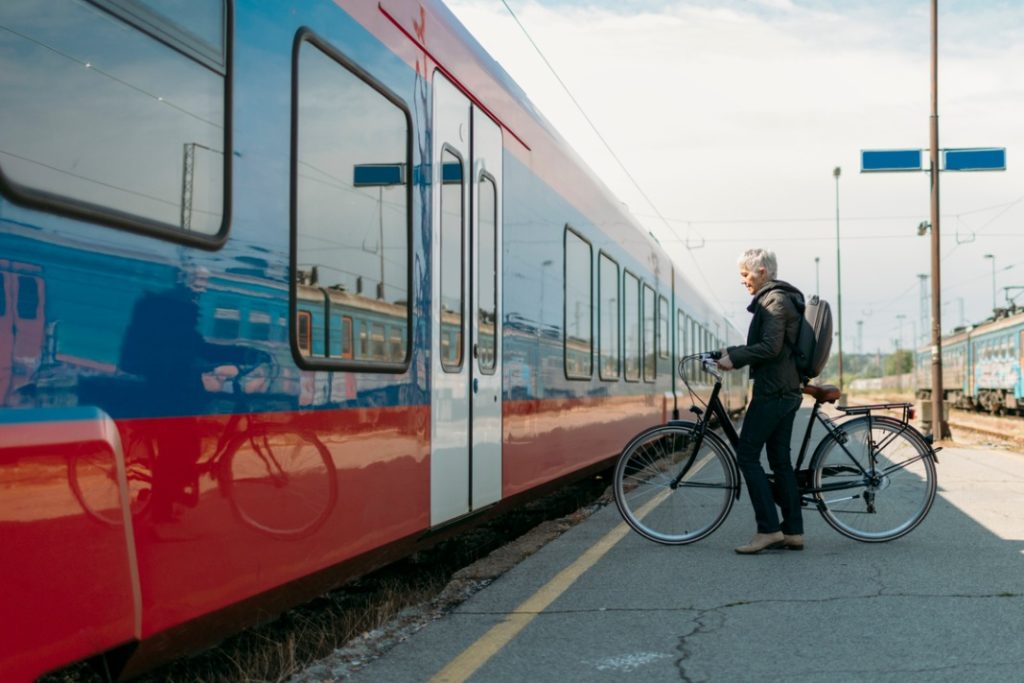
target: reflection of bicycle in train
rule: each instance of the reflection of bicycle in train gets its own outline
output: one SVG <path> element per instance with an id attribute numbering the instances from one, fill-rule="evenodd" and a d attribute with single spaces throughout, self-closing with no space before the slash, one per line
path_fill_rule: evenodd
<path id="1" fill-rule="evenodd" d="M 195 418 L 196 434 L 182 435 L 177 443 L 175 435 L 157 427 L 140 428 L 135 420 L 121 423 L 128 499 L 133 517 L 165 521 L 174 506 L 194 507 L 198 504 L 204 479 L 212 479 L 239 519 L 247 526 L 277 538 L 294 539 L 313 533 L 327 519 L 337 500 L 337 478 L 330 452 L 313 432 L 294 427 L 287 413 L 261 414 L 241 412 L 252 405 L 254 386 L 263 383 L 258 366 L 218 378 L 230 380 L 235 409 L 226 422 L 215 416 Z M 85 452 L 68 461 L 70 488 L 81 506 L 94 519 L 111 525 L 122 523 L 116 464 L 108 456 Z M 175 443 L 187 445 L 190 439 L 200 449 L 198 459 L 185 457 L 176 463 L 170 450 Z M 171 474 L 167 463 L 179 470 Z"/>

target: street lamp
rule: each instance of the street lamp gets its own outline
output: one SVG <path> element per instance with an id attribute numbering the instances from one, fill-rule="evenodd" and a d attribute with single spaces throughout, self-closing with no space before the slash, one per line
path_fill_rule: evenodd
<path id="1" fill-rule="evenodd" d="M 838 330 L 838 359 L 839 387 L 841 393 L 844 385 L 843 378 L 843 353 L 842 344 L 843 340 L 842 325 L 841 280 L 840 238 L 839 199 L 839 178 L 841 174 L 841 167 L 838 166 L 833 169 L 833 175 L 835 179 L 836 191 L 835 190 L 836 200 L 836 227 L 837 249 L 837 308 Z"/>
<path id="2" fill-rule="evenodd" d="M 820 267 L 819 269 L 820 261 L 820 257 L 816 256 L 814 259 L 815 263 L 816 279 L 816 285 L 815 294 L 820 296 Z"/>
<path id="3" fill-rule="evenodd" d="M 996 274 L 995 255 L 991 254 L 982 255 L 984 259 L 990 259 L 992 264 L 992 308 L 994 313 L 996 306 Z"/>

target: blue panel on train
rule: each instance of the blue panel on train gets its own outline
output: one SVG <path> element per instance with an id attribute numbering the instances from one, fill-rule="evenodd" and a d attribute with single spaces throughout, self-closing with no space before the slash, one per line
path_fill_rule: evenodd
<path id="1" fill-rule="evenodd" d="M 399 185 L 405 183 L 405 164 L 361 164 L 354 166 L 353 186 L 358 187 Z"/>
<path id="2" fill-rule="evenodd" d="M 901 149 L 899 150 L 861 150 L 861 172 L 922 171 L 921 149 Z"/>
<path id="3" fill-rule="evenodd" d="M 966 148 L 964 149 L 949 149 L 944 152 L 945 159 L 944 170 L 951 171 L 972 171 L 995 170 L 1006 170 L 1006 148 Z"/>

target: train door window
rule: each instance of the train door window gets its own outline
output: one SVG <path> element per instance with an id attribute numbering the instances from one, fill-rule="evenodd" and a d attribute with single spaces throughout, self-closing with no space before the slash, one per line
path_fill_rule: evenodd
<path id="1" fill-rule="evenodd" d="M 37 318 L 40 298 L 38 282 L 34 277 L 19 276 L 18 280 L 17 299 L 17 317 L 23 320 L 33 320 Z"/>
<path id="2" fill-rule="evenodd" d="M 310 355 L 312 351 L 311 345 L 312 333 L 312 316 L 310 312 L 306 311 L 299 311 L 297 315 L 297 341 L 298 347 L 301 353 L 306 356 Z"/>
<path id="3" fill-rule="evenodd" d="M 592 249 L 590 244 L 566 225 L 565 236 L 565 259 L 564 266 L 565 308 L 564 313 L 565 335 L 565 369 L 567 377 L 582 379 L 592 377 Z"/>
<path id="4" fill-rule="evenodd" d="M 667 299 L 663 296 L 658 296 L 658 323 L 659 331 L 657 345 L 658 353 L 658 357 L 664 359 L 668 359 L 670 355 L 671 340 L 670 337 L 670 324 L 669 305 Z"/>
<path id="5" fill-rule="evenodd" d="M 342 316 L 341 323 L 341 357 L 345 359 L 351 359 L 353 355 L 353 322 L 351 316 Z"/>
<path id="6" fill-rule="evenodd" d="M 643 353 L 643 377 L 645 381 L 654 381 L 656 376 L 656 323 L 655 292 L 651 287 L 645 284 L 643 288 L 643 333 L 642 337 Z"/>
<path id="7" fill-rule="evenodd" d="M 411 130 L 409 113 L 402 100 L 332 47 L 308 31 L 301 34 L 294 63 L 292 184 L 293 220 L 293 302 L 306 296 L 305 288 L 319 289 L 334 302 L 342 302 L 354 321 L 359 322 L 359 352 L 355 358 L 311 357 L 303 365 L 391 371 L 405 370 L 409 358 L 411 243 Z M 400 326 L 406 330 L 401 348 L 386 343 L 381 325 Z M 324 332 L 328 340 L 337 338 L 341 331 L 334 320 Z"/>
<path id="8" fill-rule="evenodd" d="M 188 240 L 211 242 L 225 227 L 228 128 L 227 67 L 228 4 L 208 1 L 182 12 L 178 2 L 151 0 L 5 0 L 0 5 L 0 50 L 7 75 L 0 92 L 0 187 L 16 199 L 57 212 Z"/>
<path id="9" fill-rule="evenodd" d="M 465 271 L 464 254 L 464 165 L 462 159 L 449 149 L 442 151 L 442 182 L 440 192 L 440 319 L 447 321 L 447 329 L 462 331 L 464 324 L 464 275 Z M 461 346 L 448 346 L 448 353 L 442 354 L 441 364 L 444 371 L 458 371 L 463 362 Z"/>
<path id="10" fill-rule="evenodd" d="M 640 284 L 638 278 L 628 271 L 624 271 L 623 284 L 623 306 L 624 332 L 623 336 L 624 358 L 624 379 L 628 381 L 639 381 L 641 371 L 641 326 L 639 288 Z"/>
<path id="11" fill-rule="evenodd" d="M 495 336 L 497 309 L 496 293 L 497 289 L 497 217 L 496 213 L 497 205 L 495 183 L 491 177 L 485 175 L 480 178 L 478 185 L 478 288 L 477 296 L 478 322 L 477 340 L 479 369 L 485 373 L 493 373 L 495 369 L 495 355 L 496 341 Z"/>
<path id="12" fill-rule="evenodd" d="M 619 330 L 619 265 L 606 254 L 601 253 L 599 257 L 598 292 L 598 319 L 599 337 L 598 341 L 599 375 L 602 380 L 617 380 L 620 375 Z"/>

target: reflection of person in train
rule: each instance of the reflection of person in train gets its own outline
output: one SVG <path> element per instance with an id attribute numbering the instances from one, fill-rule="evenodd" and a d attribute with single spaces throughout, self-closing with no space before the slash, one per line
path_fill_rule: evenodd
<path id="1" fill-rule="evenodd" d="M 173 504 L 178 501 L 194 504 L 198 494 L 198 477 L 195 466 L 201 455 L 200 434 L 195 428 L 169 418 L 194 414 L 206 407 L 203 374 L 212 372 L 225 377 L 237 375 L 237 365 L 257 364 L 266 358 L 265 353 L 256 350 L 208 343 L 198 329 L 200 312 L 198 298 L 206 287 L 209 272 L 200 267 L 192 272 L 182 272 L 176 286 L 163 292 L 146 292 L 135 304 L 125 335 L 120 356 L 120 369 L 143 378 L 143 404 L 138 406 L 148 417 L 159 418 L 153 422 L 152 432 L 155 445 L 151 510 L 156 521 L 167 521 L 173 517 Z"/>

